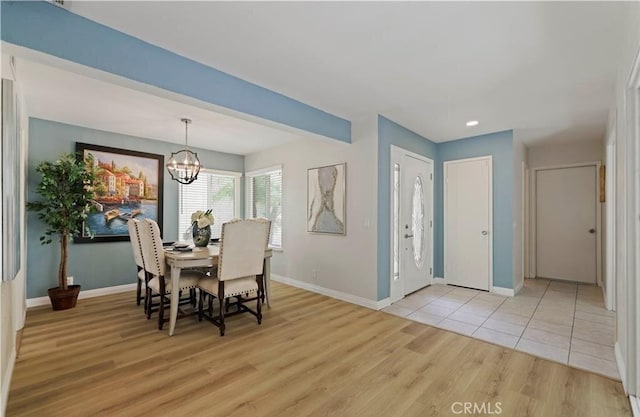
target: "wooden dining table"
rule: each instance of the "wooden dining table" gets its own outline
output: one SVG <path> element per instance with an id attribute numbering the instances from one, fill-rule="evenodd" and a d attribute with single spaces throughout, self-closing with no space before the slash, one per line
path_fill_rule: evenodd
<path id="1" fill-rule="evenodd" d="M 206 247 L 194 247 L 192 251 L 184 252 L 165 249 L 165 260 L 171 271 L 171 289 L 179 288 L 179 282 L 181 270 L 187 268 L 205 268 L 217 265 L 220 252 L 220 245 L 210 245 Z M 178 315 L 179 295 L 179 291 L 172 291 L 170 299 L 170 314 L 169 335 L 173 336 Z M 272 250 L 269 248 L 265 250 L 264 270 L 266 303 L 268 307 L 271 307 L 269 296 L 270 296 L 270 262 L 272 255 Z"/>

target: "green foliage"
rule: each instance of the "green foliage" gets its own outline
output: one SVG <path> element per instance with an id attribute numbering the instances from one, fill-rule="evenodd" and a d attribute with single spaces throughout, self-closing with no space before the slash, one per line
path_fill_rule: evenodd
<path id="1" fill-rule="evenodd" d="M 90 205 L 90 200 L 94 198 L 95 194 L 92 186 L 96 178 L 93 166 L 89 160 L 86 164 L 82 159 L 76 159 L 75 154 L 65 153 L 55 162 L 41 162 L 35 170 L 43 176 L 36 191 L 41 200 L 27 203 L 27 209 L 38 213 L 38 218 L 48 226 L 44 235 L 40 239 L 43 244 L 51 243 L 53 236 L 58 235 L 74 236 L 79 234 L 83 223 L 87 215 Z"/>
<path id="2" fill-rule="evenodd" d="M 40 198 L 39 201 L 27 202 L 27 209 L 37 213 L 39 218 L 47 227 L 44 233 L 40 238 L 41 244 L 50 244 L 56 237 L 60 239 L 61 245 L 61 261 L 59 273 L 60 287 L 66 288 L 66 243 L 69 236 L 79 235 L 84 221 L 89 211 L 91 201 L 95 195 L 93 185 L 96 179 L 92 156 L 85 161 L 71 153 L 64 153 L 56 162 L 42 162 L 36 167 L 36 171 L 43 175 L 36 191 Z"/>

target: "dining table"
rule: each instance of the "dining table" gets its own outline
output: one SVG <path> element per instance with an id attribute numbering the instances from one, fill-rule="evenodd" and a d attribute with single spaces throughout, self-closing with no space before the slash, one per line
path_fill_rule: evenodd
<path id="1" fill-rule="evenodd" d="M 191 268 L 205 268 L 217 265 L 220 252 L 220 246 L 211 244 L 206 247 L 195 247 L 188 251 L 179 251 L 166 248 L 164 252 L 165 256 L 165 260 L 171 271 L 170 277 L 171 281 L 171 288 L 179 288 L 179 280 L 182 269 Z M 174 334 L 179 308 L 179 291 L 172 291 L 170 297 L 170 312 L 169 337 Z M 265 298 L 267 306 L 271 307 L 270 298 L 270 262 L 272 255 L 272 250 L 268 247 L 265 251 L 264 262 L 264 272 Z"/>

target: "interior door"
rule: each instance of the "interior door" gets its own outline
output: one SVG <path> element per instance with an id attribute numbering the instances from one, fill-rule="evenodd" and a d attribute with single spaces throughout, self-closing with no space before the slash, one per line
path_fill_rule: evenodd
<path id="1" fill-rule="evenodd" d="M 445 238 L 445 278 L 449 284 L 484 290 L 489 290 L 491 273 L 491 246 L 492 242 L 491 217 L 492 186 L 491 181 L 492 158 L 486 157 L 444 162 L 445 192 L 445 226 L 444 230 Z"/>
<path id="2" fill-rule="evenodd" d="M 587 166 L 540 170 L 536 171 L 536 246 L 537 276 L 586 283 L 596 284 L 597 246 L 596 230 L 597 212 L 597 175 L 596 166 Z"/>
<path id="3" fill-rule="evenodd" d="M 401 228 L 400 233 L 401 237 L 403 270 L 404 295 L 411 293 L 430 284 L 432 272 L 432 231 L 433 222 L 432 210 L 433 164 L 413 157 L 406 154 L 403 159 L 403 167 L 401 173 Z"/>

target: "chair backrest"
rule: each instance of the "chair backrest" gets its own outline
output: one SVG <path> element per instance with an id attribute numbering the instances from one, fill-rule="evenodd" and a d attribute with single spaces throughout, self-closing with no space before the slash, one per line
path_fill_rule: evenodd
<path id="1" fill-rule="evenodd" d="M 140 238 L 145 270 L 154 276 L 165 276 L 165 264 L 164 251 L 159 227 L 157 223 L 150 219 L 143 219 L 139 224 L 139 236 Z"/>
<path id="2" fill-rule="evenodd" d="M 133 252 L 135 262 L 138 267 L 144 269 L 144 260 L 142 256 L 142 251 L 141 244 L 139 236 L 139 221 L 136 219 L 130 219 L 127 224 L 128 228 L 129 236 L 131 241 Z"/>
<path id="3" fill-rule="evenodd" d="M 218 279 L 222 281 L 257 275 L 263 273 L 263 267 L 264 253 L 268 244 L 268 238 L 270 226 L 270 221 L 265 219 L 249 219 L 245 220 L 233 220 L 222 225 L 222 231 L 218 269 Z"/>

